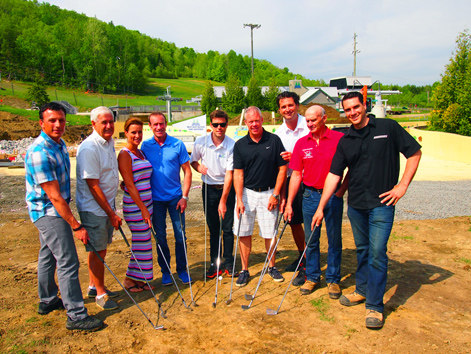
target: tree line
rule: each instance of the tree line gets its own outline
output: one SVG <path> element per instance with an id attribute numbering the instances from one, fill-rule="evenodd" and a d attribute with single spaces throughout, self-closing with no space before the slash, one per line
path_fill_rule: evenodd
<path id="1" fill-rule="evenodd" d="M 224 83 L 232 76 L 237 76 L 243 85 L 248 84 L 251 78 L 251 70 L 250 57 L 239 54 L 232 50 L 226 54 L 211 50 L 206 53 L 198 53 L 192 48 L 179 48 L 173 43 L 150 37 L 135 30 L 129 30 L 122 26 L 115 26 L 112 22 L 108 23 L 45 3 L 23 0 L 0 0 L 0 67 L 3 77 L 28 81 L 35 81 L 38 74 L 50 85 L 70 87 L 79 87 L 100 92 L 109 92 L 124 93 L 131 92 L 144 93 L 148 82 L 148 78 L 177 78 L 181 77 L 206 79 Z M 254 59 L 254 73 L 260 85 L 268 85 L 273 80 L 278 85 L 284 85 L 295 76 L 288 68 L 279 68 L 265 60 Z M 321 80 L 309 80 L 296 75 L 310 85 L 326 84 Z"/>

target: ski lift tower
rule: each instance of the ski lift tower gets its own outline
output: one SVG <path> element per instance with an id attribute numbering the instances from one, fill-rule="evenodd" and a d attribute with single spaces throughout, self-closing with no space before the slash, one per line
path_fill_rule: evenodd
<path id="1" fill-rule="evenodd" d="M 171 96 L 170 87 L 172 86 L 168 86 L 167 89 L 167 94 L 163 96 L 160 96 L 155 99 L 159 100 L 166 101 L 168 116 L 168 122 L 172 122 L 172 117 L 171 104 L 172 102 L 181 101 L 184 99 L 180 98 L 172 98 Z"/>

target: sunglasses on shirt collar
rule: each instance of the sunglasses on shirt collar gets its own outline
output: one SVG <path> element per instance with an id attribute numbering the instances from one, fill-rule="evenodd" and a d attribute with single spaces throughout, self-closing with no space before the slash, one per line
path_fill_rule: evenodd
<path id="1" fill-rule="evenodd" d="M 211 123 L 211 124 L 213 127 L 218 128 L 219 126 L 223 127 L 223 128 L 227 126 L 227 123 Z"/>

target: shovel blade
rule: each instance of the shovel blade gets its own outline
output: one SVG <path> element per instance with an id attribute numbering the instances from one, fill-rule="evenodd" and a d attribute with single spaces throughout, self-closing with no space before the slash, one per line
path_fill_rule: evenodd
<path id="1" fill-rule="evenodd" d="M 241 307 L 244 311 L 250 309 L 250 306 L 246 305 L 242 305 Z"/>
<path id="2" fill-rule="evenodd" d="M 246 300 L 250 301 L 254 299 L 253 295 L 247 294 L 246 293 L 245 298 Z"/>
<path id="3" fill-rule="evenodd" d="M 267 309 L 266 311 L 267 315 L 275 315 L 279 313 L 276 311 L 271 309 Z"/>
<path id="4" fill-rule="evenodd" d="M 162 325 L 157 325 L 153 327 L 155 328 L 153 329 L 158 330 L 165 330 L 164 326 Z"/>
<path id="5" fill-rule="evenodd" d="M 232 300 L 233 299 L 228 299 L 230 300 L 226 300 L 225 304 L 226 302 L 226 306 L 227 305 L 231 304 Z"/>

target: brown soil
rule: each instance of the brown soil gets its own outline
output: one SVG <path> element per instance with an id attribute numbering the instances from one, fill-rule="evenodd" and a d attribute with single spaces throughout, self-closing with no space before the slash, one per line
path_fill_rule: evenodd
<path id="1" fill-rule="evenodd" d="M 345 118 L 341 118 L 339 112 L 331 107 L 324 105 L 320 105 L 325 109 L 328 119 L 326 124 L 350 124 L 349 120 Z M 264 122 L 268 124 L 272 124 L 272 112 L 262 112 Z M 298 110 L 299 114 L 304 115 L 306 110 L 315 104 L 311 103 L 307 105 L 300 105 Z M 240 114 L 237 116 L 229 120 L 229 125 L 239 125 L 240 118 Z M 282 116 L 277 112 L 275 115 L 275 120 L 276 124 L 282 124 L 283 120 Z"/>
<path id="2" fill-rule="evenodd" d="M 84 301 L 90 313 L 105 321 L 107 327 L 96 333 L 69 332 L 65 329 L 66 311 L 55 311 L 43 317 L 37 314 L 38 305 L 36 272 L 39 243 L 37 230 L 29 220 L 24 201 L 24 178 L 3 176 L 0 171 L 0 235 L 0 280 L 1 284 L 0 353 L 122 353 L 353 353 L 470 353 L 471 317 L 469 309 L 470 283 L 471 217 L 459 217 L 442 220 L 404 221 L 395 223 L 389 244 L 389 272 L 385 302 L 386 324 L 380 331 L 367 330 L 364 325 L 365 305 L 348 308 L 328 298 L 325 280 L 321 281 L 321 287 L 309 296 L 301 296 L 297 287 L 291 287 L 277 316 L 267 316 L 266 309 L 277 309 L 292 274 L 284 272 L 286 282 L 276 283 L 265 276 L 251 310 L 243 311 L 240 305 L 246 305 L 245 294 L 254 292 L 265 257 L 260 236 L 254 236 L 253 252 L 250 261 L 251 282 L 244 288 L 234 288 L 232 304 L 226 305 L 231 286 L 229 277 L 224 277 L 220 285 L 217 307 L 211 305 L 215 300 L 215 280 L 204 283 L 204 227 L 200 188 L 192 189 L 186 218 L 190 269 L 195 282 L 192 287 L 197 306 L 191 311 L 185 309 L 174 287 L 161 287 L 161 272 L 154 257 L 155 291 L 169 319 L 159 318 L 158 306 L 149 291 L 136 294 L 135 299 L 154 323 L 165 325 L 166 331 L 155 331 L 107 271 L 106 284 L 120 295 L 117 299 L 120 309 L 109 312 L 101 311 L 90 298 Z M 350 225 L 345 223 L 343 229 L 343 257 L 341 286 L 344 292 L 353 291 L 356 258 Z M 123 280 L 130 253 L 118 232 L 105 258 L 119 279 Z M 283 237 L 277 255 L 277 266 L 282 270 L 294 259 L 296 251 L 288 228 Z M 84 292 L 88 281 L 86 255 L 83 245 L 76 242 L 81 265 L 80 279 Z M 327 241 L 323 230 L 321 241 L 321 264 L 325 271 Z M 190 288 L 178 282 L 187 305 L 191 302 Z M 168 237 L 173 255 L 172 227 Z M 172 258 L 171 267 L 176 269 Z"/>
<path id="3" fill-rule="evenodd" d="M 30 137 L 37 137 L 40 132 L 40 126 L 38 121 L 33 121 L 22 116 L 0 111 L 0 140 L 18 140 Z M 62 137 L 66 143 L 71 144 L 80 141 L 80 136 L 83 132 L 87 137 L 92 131 L 92 125 L 76 125 L 74 126 L 67 126 L 65 134 Z"/>

